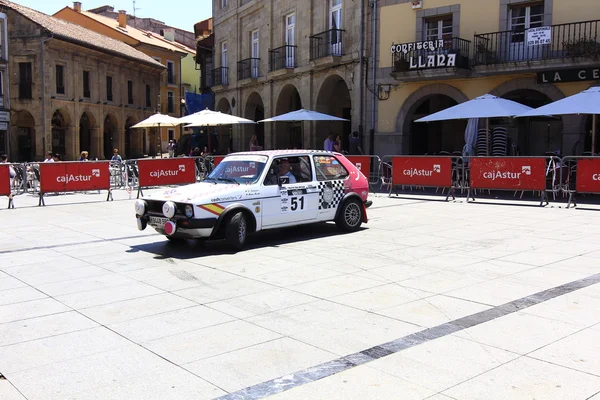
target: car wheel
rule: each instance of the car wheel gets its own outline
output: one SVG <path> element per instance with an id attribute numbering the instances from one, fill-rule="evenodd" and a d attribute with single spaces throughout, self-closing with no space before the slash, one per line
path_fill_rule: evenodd
<path id="1" fill-rule="evenodd" d="M 247 232 L 247 221 L 245 216 L 242 212 L 238 212 L 232 216 L 227 223 L 225 232 L 226 242 L 232 247 L 237 250 L 241 250 L 246 242 Z"/>
<path id="2" fill-rule="evenodd" d="M 359 229 L 362 223 L 363 217 L 363 212 L 361 203 L 355 199 L 350 199 L 343 203 L 343 204 L 337 219 L 335 220 L 337 227 L 344 231 L 351 232 L 355 231 Z"/>

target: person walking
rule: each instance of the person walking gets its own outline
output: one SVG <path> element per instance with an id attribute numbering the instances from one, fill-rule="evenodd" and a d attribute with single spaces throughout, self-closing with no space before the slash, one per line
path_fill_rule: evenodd
<path id="1" fill-rule="evenodd" d="M 88 161 L 88 159 L 89 153 L 86 151 L 82 151 L 80 155 L 79 161 Z"/>

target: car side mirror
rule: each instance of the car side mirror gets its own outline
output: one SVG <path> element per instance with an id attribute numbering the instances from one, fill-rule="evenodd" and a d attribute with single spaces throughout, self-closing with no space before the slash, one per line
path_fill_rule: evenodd
<path id="1" fill-rule="evenodd" d="M 287 176 L 280 176 L 279 179 L 279 186 L 290 183 L 289 182 L 289 177 Z"/>

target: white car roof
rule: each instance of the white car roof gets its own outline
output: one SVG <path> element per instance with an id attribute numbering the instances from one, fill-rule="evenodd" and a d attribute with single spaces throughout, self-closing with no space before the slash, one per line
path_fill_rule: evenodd
<path id="1" fill-rule="evenodd" d="M 225 157 L 234 155 L 238 156 L 241 155 L 261 155 L 266 156 L 271 158 L 282 155 L 292 156 L 293 155 L 323 154 L 340 155 L 340 153 L 327 151 L 323 150 L 296 150 L 274 150 L 258 151 L 238 152 L 229 154 Z"/>

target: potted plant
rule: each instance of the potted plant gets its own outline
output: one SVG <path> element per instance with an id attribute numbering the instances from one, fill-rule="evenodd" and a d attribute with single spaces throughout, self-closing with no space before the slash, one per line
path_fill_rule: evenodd
<path id="1" fill-rule="evenodd" d="M 600 54 L 600 45 L 595 40 L 589 39 L 585 36 L 583 38 L 566 41 L 563 42 L 563 47 L 566 53 L 566 57 L 585 57 L 595 59 L 597 59 Z"/>

